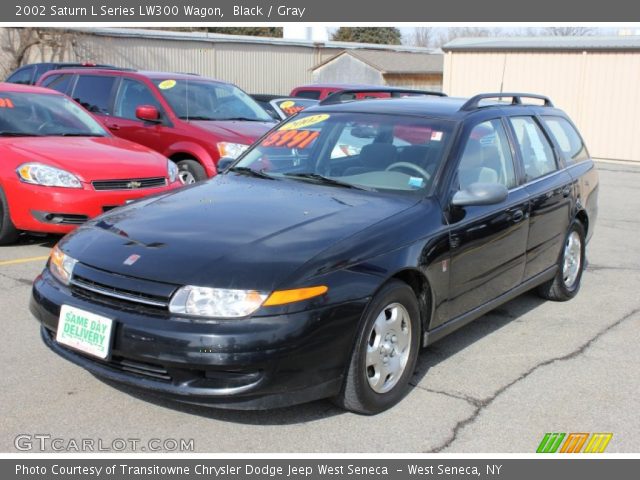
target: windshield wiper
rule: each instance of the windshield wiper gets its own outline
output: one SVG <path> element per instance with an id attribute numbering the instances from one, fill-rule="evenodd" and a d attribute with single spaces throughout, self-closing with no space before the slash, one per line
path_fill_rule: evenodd
<path id="1" fill-rule="evenodd" d="M 0 136 L 11 137 L 39 137 L 44 136 L 40 134 L 21 132 L 10 132 L 12 131 L 4 132 L 0 131 Z"/>
<path id="2" fill-rule="evenodd" d="M 241 167 L 235 166 L 237 167 L 231 167 L 226 171 L 232 172 L 251 175 L 255 177 L 272 180 L 276 179 L 275 178 L 261 170 L 254 170 L 248 167 Z"/>
<path id="3" fill-rule="evenodd" d="M 246 121 L 263 122 L 267 122 L 271 121 L 275 122 L 275 120 L 268 119 L 264 119 L 245 117 L 239 116 L 237 117 L 219 118 L 215 120 L 222 121 Z"/>
<path id="4" fill-rule="evenodd" d="M 88 132 L 68 132 L 66 133 L 53 133 L 48 135 L 51 136 L 73 137 L 103 137 L 106 135 Z"/>
<path id="5" fill-rule="evenodd" d="M 302 173 L 284 173 L 284 175 L 290 177 L 310 180 L 327 185 L 337 186 L 347 188 L 362 190 L 366 190 L 370 191 L 370 189 L 345 182 L 321 175 L 316 173 L 310 172 L 306 172 Z"/>
<path id="6" fill-rule="evenodd" d="M 179 116 L 179 118 L 184 120 L 191 121 L 189 120 L 202 121 L 209 121 L 218 120 L 218 119 L 210 117 L 202 116 L 196 116 L 186 115 L 184 116 Z"/>

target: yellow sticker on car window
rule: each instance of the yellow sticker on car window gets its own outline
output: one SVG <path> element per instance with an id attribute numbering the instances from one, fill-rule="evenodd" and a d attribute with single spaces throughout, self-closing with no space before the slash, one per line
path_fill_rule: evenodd
<path id="1" fill-rule="evenodd" d="M 330 118 L 330 114 L 319 114 L 317 115 L 313 115 L 299 119 L 293 121 L 286 124 L 279 128 L 279 130 L 299 130 L 322 122 Z"/>
<path id="2" fill-rule="evenodd" d="M 173 88 L 176 84 L 176 81 L 172 79 L 168 79 L 170 80 L 165 80 L 161 82 L 158 84 L 158 88 L 163 89 L 161 90 L 169 89 Z"/>
<path id="3" fill-rule="evenodd" d="M 293 107 L 295 104 L 295 102 L 290 100 L 288 100 L 281 103 L 280 102 L 280 107 L 283 109 Z"/>

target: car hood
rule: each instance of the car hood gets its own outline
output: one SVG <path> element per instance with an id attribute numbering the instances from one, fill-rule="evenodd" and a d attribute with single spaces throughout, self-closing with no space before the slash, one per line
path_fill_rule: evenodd
<path id="1" fill-rule="evenodd" d="M 84 264 L 119 274 L 174 284 L 253 289 L 269 291 L 279 286 L 309 260 L 327 255 L 336 244 L 377 223 L 409 208 L 418 201 L 414 198 L 398 197 L 290 180 L 269 180 L 229 174 L 153 199 L 140 201 L 93 220 L 66 237 L 60 248 Z M 124 262 L 132 253 L 141 256 L 134 264 L 125 266 Z"/>
<path id="2" fill-rule="evenodd" d="M 79 177 L 81 181 L 88 182 L 95 180 L 130 178 L 163 177 L 167 175 L 167 159 L 146 147 L 114 137 L 16 137 L 2 139 L 0 149 L 20 163 L 27 162 L 43 163 L 69 171 Z"/>
<path id="3" fill-rule="evenodd" d="M 203 130 L 208 133 L 215 135 L 217 139 L 236 143 L 240 143 L 249 145 L 259 138 L 277 124 L 270 122 L 244 121 L 190 121 L 189 123 Z"/>

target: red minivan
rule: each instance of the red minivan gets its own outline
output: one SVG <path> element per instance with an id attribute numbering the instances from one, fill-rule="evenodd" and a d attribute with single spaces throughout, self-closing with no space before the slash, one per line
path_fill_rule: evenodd
<path id="1" fill-rule="evenodd" d="M 181 180 L 185 183 L 191 183 L 216 175 L 218 160 L 223 157 L 236 158 L 254 141 L 274 126 L 274 120 L 250 96 L 234 85 L 190 74 L 151 72 L 122 69 L 118 70 L 110 69 L 67 69 L 49 72 L 39 79 L 38 85 L 67 94 L 87 109 L 115 135 L 149 147 L 161 153 L 178 165 Z"/>

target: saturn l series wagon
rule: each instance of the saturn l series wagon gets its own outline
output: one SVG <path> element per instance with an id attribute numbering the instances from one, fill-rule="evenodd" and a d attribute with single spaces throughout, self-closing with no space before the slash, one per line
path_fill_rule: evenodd
<path id="1" fill-rule="evenodd" d="M 348 102 L 358 91 L 340 91 L 274 127 L 226 170 L 211 180 L 125 206 L 84 224 L 57 244 L 45 269 L 35 281 L 30 309 L 40 322 L 43 340 L 54 352 L 99 376 L 192 403 L 244 409 L 289 405 L 328 397 L 350 411 L 372 414 L 388 409 L 406 395 L 420 349 L 522 293 L 535 288 L 545 299 L 564 301 L 577 295 L 585 265 L 585 246 L 593 234 L 597 213 L 598 174 L 583 141 L 571 120 L 546 97 L 518 93 L 482 94 L 469 99 L 448 98 L 439 93 L 380 88 L 388 97 Z"/>

